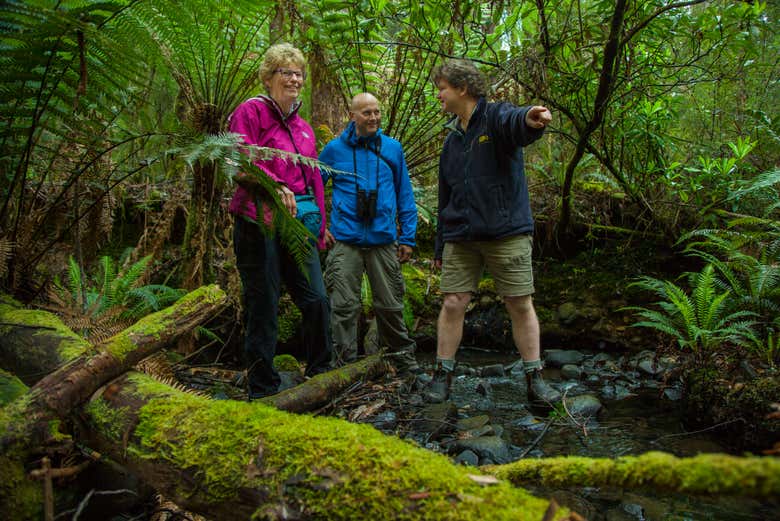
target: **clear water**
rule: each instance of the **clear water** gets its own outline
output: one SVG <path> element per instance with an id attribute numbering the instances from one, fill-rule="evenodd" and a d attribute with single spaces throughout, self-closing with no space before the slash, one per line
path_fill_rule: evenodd
<path id="1" fill-rule="evenodd" d="M 682 457 L 705 453 L 727 453 L 728 449 L 719 438 L 717 429 L 695 433 L 687 432 L 676 403 L 661 399 L 658 390 L 635 389 L 636 396 L 616 401 L 603 400 L 599 392 L 603 382 L 580 382 L 598 396 L 605 407 L 597 417 L 587 420 L 578 418 L 579 425 L 570 419 L 562 417 L 554 421 L 541 440 L 536 440 L 551 417 L 543 411 L 532 411 L 533 418 L 525 408 L 526 396 L 524 381 L 518 376 L 483 378 L 461 375 L 453 381 L 451 398 L 463 416 L 489 415 L 493 424 L 505 427 L 504 439 L 510 443 L 513 457 L 518 458 L 533 444 L 526 457 L 548 457 L 566 455 L 597 457 L 614 457 L 642 454 L 649 451 L 664 451 Z M 780 500 L 766 501 L 727 497 L 692 497 L 648 490 L 628 491 L 604 488 L 579 488 L 560 490 L 526 487 L 541 497 L 553 497 L 592 521 L 655 520 L 714 520 L 718 521 L 745 520 L 780 520 Z M 459 363 L 476 368 L 494 364 L 510 364 L 516 358 L 509 354 L 463 348 L 458 354 Z M 476 392 L 477 383 L 486 379 L 490 385 L 489 399 Z M 550 382 L 561 382 L 558 371 L 551 370 L 545 375 Z"/>

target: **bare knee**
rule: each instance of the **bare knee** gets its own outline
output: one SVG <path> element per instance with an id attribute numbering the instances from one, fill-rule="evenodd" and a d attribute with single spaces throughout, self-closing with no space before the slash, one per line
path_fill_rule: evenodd
<path id="1" fill-rule="evenodd" d="M 443 314 L 452 315 L 463 315 L 470 301 L 471 297 L 471 293 L 448 293 L 443 296 L 442 311 Z"/>
<path id="2" fill-rule="evenodd" d="M 530 313 L 535 313 L 531 295 L 524 296 L 510 296 L 504 297 L 505 304 L 511 315 L 526 315 Z"/>

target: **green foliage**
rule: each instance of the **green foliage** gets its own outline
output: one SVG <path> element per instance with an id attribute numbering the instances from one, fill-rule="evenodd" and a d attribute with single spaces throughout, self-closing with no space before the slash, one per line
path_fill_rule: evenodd
<path id="1" fill-rule="evenodd" d="M 636 327 L 645 327 L 655 329 L 675 339 L 681 348 L 690 350 L 698 356 L 728 343 L 744 346 L 748 344 L 752 333 L 751 328 L 755 322 L 747 319 L 756 315 L 748 310 L 730 311 L 733 307 L 731 290 L 717 291 L 714 267 L 709 264 L 698 273 L 689 273 L 689 284 L 693 291 L 690 295 L 682 288 L 672 282 L 660 280 L 652 277 L 643 277 L 630 285 L 654 293 L 663 299 L 655 303 L 658 309 L 631 306 L 624 309 L 635 311 L 642 320 L 632 325 Z"/>
<path id="2" fill-rule="evenodd" d="M 55 279 L 53 292 L 49 294 L 57 306 L 54 310 L 65 316 L 64 320 L 74 331 L 80 331 L 83 336 L 94 339 L 104 338 L 123 329 L 133 322 L 151 313 L 170 305 L 184 295 L 185 291 L 158 284 L 142 284 L 143 277 L 147 274 L 152 256 L 145 257 L 120 271 L 115 261 L 108 256 L 100 257 L 97 273 L 90 277 L 86 276 L 74 259 L 70 256 L 67 274 L 67 283 L 61 282 L 59 278 Z"/>

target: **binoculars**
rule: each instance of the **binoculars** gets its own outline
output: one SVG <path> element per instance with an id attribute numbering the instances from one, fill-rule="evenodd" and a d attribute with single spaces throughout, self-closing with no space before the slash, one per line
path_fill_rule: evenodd
<path id="1" fill-rule="evenodd" d="M 377 191 L 373 190 L 368 191 L 361 189 L 357 189 L 357 207 L 356 209 L 357 217 L 366 221 L 372 220 L 376 215 Z"/>

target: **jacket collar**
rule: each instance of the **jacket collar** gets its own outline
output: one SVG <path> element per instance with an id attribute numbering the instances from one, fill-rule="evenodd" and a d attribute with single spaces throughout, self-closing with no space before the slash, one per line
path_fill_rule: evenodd
<path id="1" fill-rule="evenodd" d="M 376 146 L 380 142 L 382 134 L 381 127 L 373 136 L 359 136 L 356 134 L 354 121 L 350 121 L 347 127 L 345 128 L 340 137 L 346 144 L 352 147 L 360 146 L 365 144 L 369 144 Z"/>
<path id="2" fill-rule="evenodd" d="M 302 103 L 300 101 L 296 101 L 292 106 L 290 111 L 288 114 L 284 114 L 280 106 L 272 97 L 265 95 L 260 95 L 256 97 L 268 106 L 273 109 L 282 121 L 285 121 L 296 115 Z"/>
<path id="3" fill-rule="evenodd" d="M 478 101 L 477 104 L 473 110 L 469 123 L 469 128 L 471 128 L 483 118 L 485 111 L 487 102 L 485 98 L 481 97 Z M 444 124 L 444 127 L 452 131 L 457 131 L 464 134 L 465 133 L 460 124 L 457 116 L 454 116 Z"/>

